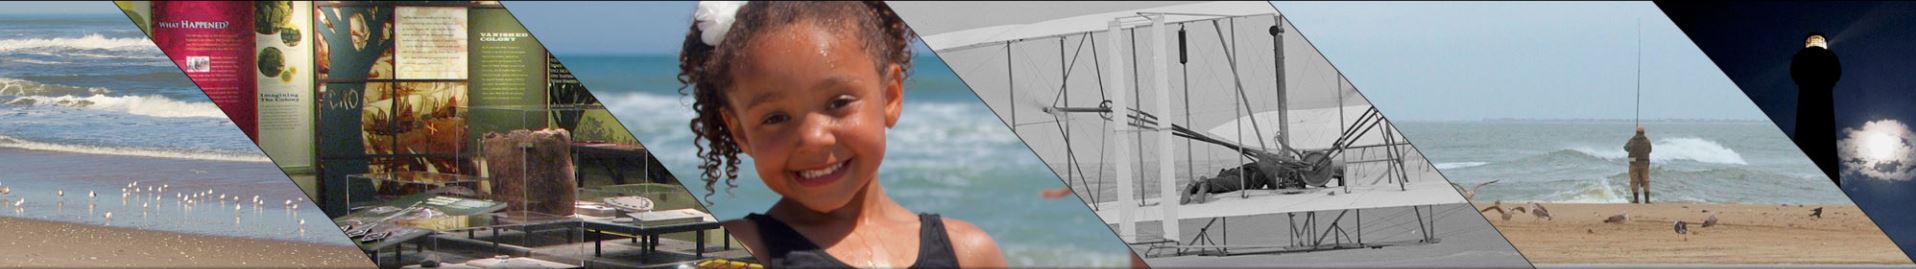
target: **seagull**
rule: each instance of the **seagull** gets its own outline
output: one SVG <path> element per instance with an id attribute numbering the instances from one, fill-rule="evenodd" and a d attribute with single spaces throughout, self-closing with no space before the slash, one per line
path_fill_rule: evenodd
<path id="1" fill-rule="evenodd" d="M 1627 221 L 1628 217 L 1627 213 L 1619 213 L 1621 214 L 1614 215 L 1609 217 L 1604 220 L 1604 223 L 1617 224 L 1621 224 Z"/>
<path id="2" fill-rule="evenodd" d="M 1531 206 L 1530 211 L 1536 218 L 1540 219 L 1549 220 L 1553 220 L 1553 218 L 1545 207 L 1540 204 L 1541 203 L 1531 202 L 1530 205 Z"/>
<path id="3" fill-rule="evenodd" d="M 1702 223 L 1701 227 L 1706 228 L 1715 226 L 1718 224 L 1718 220 L 1717 215 L 1713 213 Z"/>
<path id="4" fill-rule="evenodd" d="M 1499 201 L 1495 201 L 1493 205 L 1482 210 L 1480 210 L 1480 213 L 1487 212 L 1493 210 L 1498 211 L 1501 215 L 1501 219 L 1506 221 L 1511 220 L 1513 214 L 1509 211 L 1514 211 L 1520 213 L 1524 212 L 1525 208 L 1521 207 L 1516 207 L 1511 209 L 1507 212 L 1503 207 L 1502 209 L 1501 200 L 1497 200 Z"/>
<path id="5" fill-rule="evenodd" d="M 1823 207 L 1819 207 L 1811 210 L 1813 212 L 1809 215 L 1811 216 L 1819 219 L 1823 217 L 1822 216 L 1824 209 Z"/>
<path id="6" fill-rule="evenodd" d="M 64 198 L 64 190 L 62 189 L 56 191 L 56 196 L 60 198 Z"/>
<path id="7" fill-rule="evenodd" d="M 12 205 L 15 207 L 22 207 L 25 201 L 24 197 L 17 201 Z"/>
<path id="8" fill-rule="evenodd" d="M 104 213 L 104 220 L 107 225 L 110 225 L 112 217 L 112 212 L 109 211 Z"/>
<path id="9" fill-rule="evenodd" d="M 1674 222 L 1674 230 L 1676 234 L 1683 235 L 1687 235 L 1688 233 L 1687 223 L 1683 221 L 1679 220 Z"/>
<path id="10" fill-rule="evenodd" d="M 1497 183 L 1502 180 L 1492 180 L 1492 181 L 1475 184 L 1473 187 L 1467 189 L 1456 183 L 1452 183 L 1453 187 L 1457 189 L 1467 200 L 1473 200 L 1475 194 L 1483 188 L 1491 184 Z"/>

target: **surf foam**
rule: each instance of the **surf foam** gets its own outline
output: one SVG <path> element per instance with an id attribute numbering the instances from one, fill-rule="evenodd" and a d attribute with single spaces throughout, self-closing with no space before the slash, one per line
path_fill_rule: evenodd
<path id="1" fill-rule="evenodd" d="M 270 158 L 262 154 L 241 154 L 153 149 L 121 147 L 113 147 L 48 143 L 25 140 L 6 136 L 0 136 L 0 147 L 30 150 L 88 154 L 178 159 L 239 162 L 271 162 Z"/>
<path id="2" fill-rule="evenodd" d="M 1747 161 L 1735 151 L 1723 146 L 1717 142 L 1705 139 L 1689 137 L 1680 137 L 1655 140 L 1650 158 L 1653 163 L 1665 163 L 1670 161 L 1685 160 L 1708 163 L 1743 165 L 1748 165 Z M 1600 158 L 1618 160 L 1628 158 L 1620 143 L 1615 149 L 1599 149 L 1588 147 L 1576 147 L 1570 149 Z"/>
<path id="3" fill-rule="evenodd" d="M 157 51 L 157 47 L 143 37 L 115 38 L 109 38 L 97 33 L 92 33 L 76 38 L 34 38 L 12 39 L 0 39 L 0 52 L 33 51 L 73 51 L 96 50 L 124 50 L 149 49 Z"/>
<path id="4" fill-rule="evenodd" d="M 210 118 L 227 118 L 220 108 L 210 102 L 193 102 L 181 101 L 159 96 L 111 96 L 100 94 L 82 97 L 70 95 L 56 96 L 20 96 L 6 103 L 7 105 L 28 106 L 45 106 L 78 108 L 131 114 L 144 116 L 168 118 L 185 118 L 189 117 Z"/>

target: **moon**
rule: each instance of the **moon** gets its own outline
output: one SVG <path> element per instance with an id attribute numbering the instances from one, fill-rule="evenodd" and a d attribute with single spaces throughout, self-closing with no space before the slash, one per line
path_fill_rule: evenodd
<path id="1" fill-rule="evenodd" d="M 1906 181 L 1916 177 L 1916 147 L 1911 146 L 1911 141 L 1916 141 L 1916 133 L 1912 133 L 1907 125 L 1895 119 L 1883 119 L 1867 122 L 1859 128 L 1845 128 L 1837 142 L 1842 171 L 1846 174 L 1853 174 L 1879 180 Z"/>

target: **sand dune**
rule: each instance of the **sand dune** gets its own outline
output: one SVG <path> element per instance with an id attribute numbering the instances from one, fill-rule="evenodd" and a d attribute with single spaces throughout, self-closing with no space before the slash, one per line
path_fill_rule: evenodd
<path id="1" fill-rule="evenodd" d="M 356 247 L 188 234 L 5 217 L 0 218 L 0 240 L 0 266 L 5 268 L 42 267 L 98 268 L 107 267 L 150 268 L 210 268 L 215 267 L 238 268 L 372 268 L 370 260 Z M 325 225 L 318 229 L 332 229 Z"/>
<path id="2" fill-rule="evenodd" d="M 1532 262 L 1540 264 L 1909 264 L 1910 260 L 1854 205 L 1645 204 L 1545 204 L 1555 220 L 1540 220 L 1529 214 L 1519 214 L 1506 221 L 1495 210 L 1484 214 L 1513 245 Z M 1690 235 L 1679 235 L 1674 232 L 1673 222 L 1678 220 L 1689 222 Z M 1609 224 L 1602 222 L 1610 216 L 1628 212 L 1630 220 L 1621 224 Z M 1701 223 L 1712 213 L 1716 213 L 1721 223 L 1717 227 L 1701 228 Z M 1811 210 L 1820 207 L 1825 209 L 1821 219 L 1810 216 Z M 1491 203 L 1478 201 L 1478 209 L 1488 207 Z"/>

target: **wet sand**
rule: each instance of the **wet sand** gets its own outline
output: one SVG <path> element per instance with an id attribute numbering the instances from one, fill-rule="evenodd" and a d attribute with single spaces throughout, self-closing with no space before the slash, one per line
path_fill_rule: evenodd
<path id="1" fill-rule="evenodd" d="M 251 239 L 166 232 L 6 217 L 0 219 L 0 258 L 0 267 L 12 268 L 29 267 L 58 267 L 81 268 L 118 267 L 143 268 L 211 268 L 215 267 L 238 268 L 373 268 L 372 264 L 362 252 L 353 246 L 338 246 L 275 240 Z"/>
<path id="2" fill-rule="evenodd" d="M 1910 260 L 1854 205 L 1662 204 L 1644 205 L 1622 204 L 1544 204 L 1555 220 L 1541 220 L 1529 214 L 1516 214 L 1508 221 L 1494 211 L 1482 214 L 1532 262 L 1539 264 L 1682 264 L 1806 265 L 1909 264 Z M 1604 223 L 1604 219 L 1620 213 L 1628 213 L 1630 220 L 1621 224 Z M 1688 221 L 1689 235 L 1678 235 L 1673 227 L 1676 220 Z M 1712 213 L 1718 214 L 1719 226 L 1704 228 L 1700 224 Z M 1810 217 L 1811 209 L 1824 207 L 1822 218 Z M 1490 207 L 1490 202 L 1476 202 L 1479 209 Z"/>

